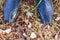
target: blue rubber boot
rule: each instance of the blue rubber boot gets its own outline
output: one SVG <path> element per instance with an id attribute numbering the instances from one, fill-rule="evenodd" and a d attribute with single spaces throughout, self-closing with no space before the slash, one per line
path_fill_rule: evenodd
<path id="1" fill-rule="evenodd" d="M 53 5 L 51 0 L 42 0 L 41 4 L 39 4 L 38 9 L 40 16 L 41 19 L 44 24 L 51 24 L 52 23 L 52 19 L 54 10 L 53 9 Z M 38 4 L 40 0 L 37 0 L 37 2 Z"/>
<path id="2" fill-rule="evenodd" d="M 4 5 L 4 21 L 7 22 L 13 22 L 16 17 L 18 14 L 18 9 L 22 0 L 6 0 L 5 4 Z"/>

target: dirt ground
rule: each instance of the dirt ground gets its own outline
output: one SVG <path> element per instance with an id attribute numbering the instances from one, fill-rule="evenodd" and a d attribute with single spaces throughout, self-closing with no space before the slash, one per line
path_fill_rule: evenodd
<path id="1" fill-rule="evenodd" d="M 36 5 L 36 0 L 31 0 L 33 1 L 29 0 L 30 1 L 26 0 L 23 0 L 23 1 L 18 11 L 18 15 L 19 14 L 15 21 L 11 23 L 5 23 L 3 19 L 4 15 L 3 16 L 4 13 L 3 12 L 5 0 L 0 0 L 0 40 L 60 40 L 60 0 L 53 0 L 54 10 L 53 20 L 52 24 L 48 25 L 47 26 L 43 24 L 39 18 L 39 15 L 38 10 L 35 10 L 31 11 Z M 27 12 L 28 9 L 30 9 L 28 13 Z M 28 14 L 29 13 L 31 14 Z M 32 17 L 32 15 L 33 15 L 33 16 Z"/>

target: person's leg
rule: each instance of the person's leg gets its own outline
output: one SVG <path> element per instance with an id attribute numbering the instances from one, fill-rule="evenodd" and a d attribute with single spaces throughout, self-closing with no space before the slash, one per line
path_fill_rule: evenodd
<path id="1" fill-rule="evenodd" d="M 4 5 L 4 21 L 7 22 L 12 22 L 13 21 L 17 14 L 17 13 L 20 3 L 22 0 L 6 0 L 6 1 Z"/>
<path id="2" fill-rule="evenodd" d="M 52 22 L 53 11 L 53 7 L 52 2 L 51 0 L 42 0 L 41 4 L 38 6 L 38 10 L 42 21 L 44 24 L 51 24 Z M 37 0 L 37 4 L 39 1 L 41 0 Z"/>

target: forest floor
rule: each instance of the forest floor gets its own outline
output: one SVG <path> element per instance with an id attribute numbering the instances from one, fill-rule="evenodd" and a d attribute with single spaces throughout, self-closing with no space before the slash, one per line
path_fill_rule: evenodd
<path id="1" fill-rule="evenodd" d="M 60 40 L 60 1 L 59 0 L 53 0 L 53 5 L 54 5 L 54 15 L 53 15 L 53 21 L 51 25 L 45 25 L 41 22 L 41 20 L 39 19 L 39 13 L 38 13 L 38 10 L 31 11 L 35 6 L 36 4 L 35 0 L 33 0 L 31 1 L 31 0 L 28 1 L 27 0 L 23 0 L 23 1 L 18 11 L 18 13 L 19 14 L 18 17 L 16 19 L 13 23 L 5 23 L 3 19 L 3 9 L 4 9 L 4 6 L 3 5 L 4 5 L 4 0 L 0 0 L 0 40 Z M 31 9 L 28 11 L 28 13 L 26 12 L 28 9 Z M 28 13 L 30 13 L 28 14 Z"/>

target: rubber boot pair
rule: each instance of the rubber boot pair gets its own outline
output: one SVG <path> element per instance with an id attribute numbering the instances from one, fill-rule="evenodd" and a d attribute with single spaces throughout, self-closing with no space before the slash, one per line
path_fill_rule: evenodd
<path id="1" fill-rule="evenodd" d="M 7 0 L 4 6 L 4 21 L 7 22 L 13 22 L 16 17 L 18 15 L 17 11 L 18 13 L 18 7 L 19 9 L 20 3 L 23 1 L 21 0 Z M 41 19 L 44 24 L 48 24 L 52 23 L 53 11 L 53 5 L 51 0 L 42 0 L 41 4 L 39 4 L 38 8 L 37 6 L 40 16 Z M 38 4 L 40 0 L 36 0 L 37 5 Z"/>

